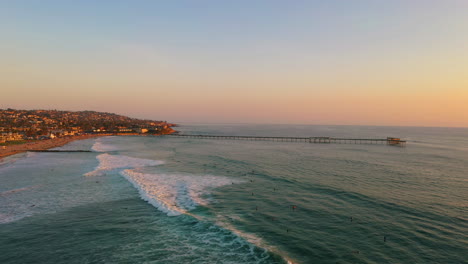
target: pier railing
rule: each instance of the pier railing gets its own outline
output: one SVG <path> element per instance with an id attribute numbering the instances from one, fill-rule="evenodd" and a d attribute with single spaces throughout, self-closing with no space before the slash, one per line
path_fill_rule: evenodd
<path id="1" fill-rule="evenodd" d="M 290 142 L 296 142 L 330 144 L 383 144 L 395 146 L 406 146 L 406 141 L 399 138 L 388 137 L 384 139 L 374 138 L 345 138 L 323 137 L 283 137 L 261 136 L 237 136 L 221 135 L 181 134 L 171 134 L 168 136 L 175 137 L 187 138 L 208 139 L 240 140 L 261 141 Z"/>

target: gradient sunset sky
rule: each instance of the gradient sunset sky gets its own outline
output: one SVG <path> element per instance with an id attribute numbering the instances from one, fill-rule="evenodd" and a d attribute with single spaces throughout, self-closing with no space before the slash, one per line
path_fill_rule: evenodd
<path id="1" fill-rule="evenodd" d="M 468 0 L 372 0 L 246 1 L 160 1 L 30 0 L 0 1 L 0 108 L 80 110 L 92 110 L 112 112 L 134 117 L 183 122 L 335 124 L 351 125 L 454 126 L 468 127 Z"/>

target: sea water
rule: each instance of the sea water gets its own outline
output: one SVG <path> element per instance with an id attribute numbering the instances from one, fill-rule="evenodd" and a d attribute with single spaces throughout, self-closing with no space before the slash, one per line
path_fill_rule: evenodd
<path id="1" fill-rule="evenodd" d="M 89 153 L 25 153 L 9 157 L 0 164 L 0 263 L 468 263 L 468 129 L 456 128 L 247 125 L 203 125 L 186 124 L 177 128 L 184 134 L 247 135 L 258 136 L 312 136 L 384 138 L 388 136 L 401 137 L 409 140 L 406 147 L 358 144 L 323 144 L 179 138 L 170 136 L 152 137 L 105 137 L 73 142 L 58 149 L 93 150 Z"/>

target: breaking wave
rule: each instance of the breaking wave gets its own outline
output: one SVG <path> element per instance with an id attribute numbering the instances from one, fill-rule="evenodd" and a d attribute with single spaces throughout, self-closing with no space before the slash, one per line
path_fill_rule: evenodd
<path id="1" fill-rule="evenodd" d="M 210 201 L 204 197 L 210 189 L 240 182 L 239 180 L 234 180 L 227 177 L 208 175 L 194 175 L 172 174 L 147 174 L 138 172 L 134 170 L 127 169 L 120 173 L 129 180 L 139 191 L 142 198 L 169 216 L 174 216 L 179 215 L 194 209 L 198 205 L 205 205 Z"/>
<path id="2" fill-rule="evenodd" d="M 118 172 L 133 184 L 139 191 L 141 197 L 161 211 L 165 213 L 169 216 L 174 216 L 179 215 L 194 209 L 199 205 L 205 205 L 210 201 L 203 197 L 208 194 L 209 190 L 214 188 L 241 182 L 240 180 L 230 178 L 222 176 L 167 173 L 152 174 L 139 172 L 137 169 L 164 164 L 165 161 L 137 158 L 121 155 L 114 155 L 105 153 L 97 156 L 99 163 L 95 170 L 85 173 L 84 176 L 99 176 L 104 175 L 109 172 Z"/>
<path id="3" fill-rule="evenodd" d="M 234 179 L 225 176 L 205 175 L 174 173 L 151 173 L 143 172 L 143 167 L 155 166 L 163 164 L 163 161 L 137 158 L 121 155 L 113 155 L 106 153 L 97 156 L 99 163 L 95 170 L 85 174 L 85 176 L 97 176 L 106 174 L 108 172 L 117 172 L 128 180 L 139 191 L 140 197 L 168 216 L 191 215 L 200 221 L 200 217 L 189 212 L 200 205 L 207 205 L 210 201 L 210 191 L 215 188 L 244 182 L 244 180 Z M 234 249 L 229 250 L 228 257 L 244 259 L 243 263 L 269 263 L 270 258 L 276 258 L 268 252 L 276 253 L 281 259 L 277 263 L 292 263 L 274 248 L 266 246 L 262 242 L 260 238 L 239 231 L 223 221 L 217 221 L 214 225 L 207 222 L 201 221 L 196 225 L 201 225 L 209 229 L 201 234 L 200 240 L 205 244 L 215 243 L 214 245 L 219 246 L 221 242 L 234 246 Z M 248 247 L 249 255 L 242 251 Z M 228 261 L 225 263 L 238 263 L 237 261 L 233 262 Z M 221 246 L 223 249 L 226 245 Z"/>
<path id="4" fill-rule="evenodd" d="M 93 151 L 98 152 L 107 152 L 116 151 L 118 150 L 117 146 L 104 143 L 103 140 L 103 138 L 97 138 L 95 142 L 91 148 Z M 108 138 L 113 138 L 111 137 L 105 137 Z"/>
<path id="5" fill-rule="evenodd" d="M 154 160 L 138 158 L 131 157 L 123 155 L 113 155 L 106 153 L 97 156 L 99 163 L 95 170 L 94 170 L 83 175 L 88 176 L 97 176 L 106 174 L 108 172 L 114 171 L 118 169 L 122 169 L 139 168 L 149 166 L 155 166 L 160 165 L 165 163 L 159 160 Z"/>

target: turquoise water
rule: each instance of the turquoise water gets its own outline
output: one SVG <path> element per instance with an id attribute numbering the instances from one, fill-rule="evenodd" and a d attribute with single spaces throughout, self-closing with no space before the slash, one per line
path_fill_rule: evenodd
<path id="1" fill-rule="evenodd" d="M 410 140 L 406 148 L 377 145 L 315 144 L 275 142 L 212 140 L 163 137 L 108 137 L 74 142 L 61 148 L 68 149 L 92 149 L 93 153 L 28 153 L 7 158 L 0 165 L 0 263 L 288 263 L 466 263 L 468 243 L 468 129 L 334 126 L 198 125 L 187 124 L 177 128 L 184 133 L 228 135 L 374 137 L 396 136 Z"/>

